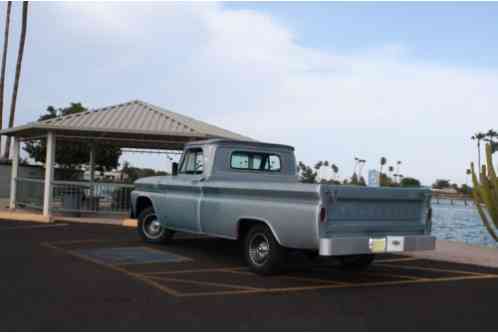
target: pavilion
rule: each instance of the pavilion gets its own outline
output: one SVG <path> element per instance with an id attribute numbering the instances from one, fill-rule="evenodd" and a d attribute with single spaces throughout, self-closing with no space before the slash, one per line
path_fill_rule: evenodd
<path id="1" fill-rule="evenodd" d="M 55 152 L 57 143 L 68 143 L 88 144 L 90 148 L 89 164 L 90 174 L 90 183 L 84 186 L 92 186 L 94 182 L 95 162 L 95 145 L 109 144 L 120 148 L 166 150 L 182 150 L 185 144 L 191 141 L 213 138 L 224 138 L 247 141 L 252 139 L 225 129 L 137 100 L 129 102 L 42 121 L 33 122 L 20 126 L 0 131 L 0 135 L 10 136 L 13 142 L 12 147 L 12 167 L 10 197 L 10 208 L 15 210 L 17 203 L 19 178 L 18 173 L 19 168 L 20 142 L 24 141 L 43 140 L 47 142 L 44 179 L 36 180 L 41 188 L 40 208 L 45 217 L 49 217 L 53 209 L 54 183 Z M 73 181 L 70 186 L 80 186 Z"/>

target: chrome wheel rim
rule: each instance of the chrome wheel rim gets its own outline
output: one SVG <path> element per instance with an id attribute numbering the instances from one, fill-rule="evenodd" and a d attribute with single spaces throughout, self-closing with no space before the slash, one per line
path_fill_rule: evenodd
<path id="1" fill-rule="evenodd" d="M 252 263 L 258 266 L 261 266 L 265 264 L 269 258 L 270 250 L 270 244 L 267 236 L 261 233 L 257 233 L 250 238 L 249 245 L 249 257 Z"/>
<path id="2" fill-rule="evenodd" d="M 157 239 L 161 237 L 164 233 L 165 229 L 161 226 L 160 222 L 154 214 L 151 214 L 146 217 L 142 225 L 142 229 L 147 238 L 152 239 Z"/>

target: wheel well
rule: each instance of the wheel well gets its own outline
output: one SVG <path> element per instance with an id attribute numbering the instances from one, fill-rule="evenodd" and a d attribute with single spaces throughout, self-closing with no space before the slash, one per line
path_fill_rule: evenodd
<path id="1" fill-rule="evenodd" d="M 135 216 L 137 216 L 138 217 L 143 210 L 149 207 L 153 207 L 152 201 L 147 197 L 142 197 L 144 196 L 137 198 L 136 207 L 136 211 Z"/>
<path id="2" fill-rule="evenodd" d="M 251 228 L 252 227 L 259 224 L 260 225 L 264 225 L 268 227 L 269 227 L 267 223 L 263 221 L 255 219 L 248 219 L 247 218 L 239 220 L 238 225 L 237 239 L 243 239 L 247 233 Z"/>

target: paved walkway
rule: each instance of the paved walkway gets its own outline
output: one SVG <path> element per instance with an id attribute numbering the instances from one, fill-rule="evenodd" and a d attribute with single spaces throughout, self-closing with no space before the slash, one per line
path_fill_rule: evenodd
<path id="1" fill-rule="evenodd" d="M 492 267 L 498 267 L 498 249 L 465 244 L 462 242 L 442 240 L 438 240 L 436 243 L 436 251 L 411 252 L 410 255 L 420 258 L 443 261 Z"/>

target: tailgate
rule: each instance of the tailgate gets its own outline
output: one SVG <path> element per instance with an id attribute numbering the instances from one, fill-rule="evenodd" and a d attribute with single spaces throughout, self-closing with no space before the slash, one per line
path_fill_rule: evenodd
<path id="1" fill-rule="evenodd" d="M 431 191 L 427 188 L 393 188 L 381 187 L 377 188 L 354 186 L 339 186 L 323 185 L 321 190 L 322 194 L 322 204 L 327 210 L 327 218 L 325 222 L 320 224 L 320 231 L 321 237 L 333 237 L 365 235 L 373 236 L 423 234 L 430 232 L 430 226 L 428 220 L 430 205 Z"/>

